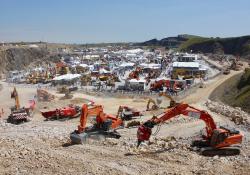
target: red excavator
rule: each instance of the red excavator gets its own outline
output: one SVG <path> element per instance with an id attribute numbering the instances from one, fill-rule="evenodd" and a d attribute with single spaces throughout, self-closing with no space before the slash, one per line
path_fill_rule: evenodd
<path id="1" fill-rule="evenodd" d="M 143 70 L 139 67 L 136 68 L 136 69 L 129 74 L 128 79 L 130 80 L 131 79 L 135 79 L 139 80 L 139 76 L 142 71 Z"/>
<path id="2" fill-rule="evenodd" d="M 69 119 L 76 118 L 80 116 L 80 109 L 82 109 L 78 106 L 76 106 L 71 104 L 67 106 L 62 108 L 57 108 L 53 110 L 45 111 L 41 111 L 42 116 L 48 120 L 54 120 L 65 119 Z"/>
<path id="3" fill-rule="evenodd" d="M 92 136 L 93 135 L 102 135 L 106 137 L 119 138 L 121 137 L 119 133 L 114 130 L 117 128 L 123 125 L 123 123 L 122 119 L 121 119 L 116 116 L 112 116 L 114 115 L 104 113 L 103 108 L 103 106 L 99 105 L 95 105 L 90 108 L 89 108 L 87 104 L 83 104 L 81 113 L 80 124 L 77 130 L 76 130 L 70 134 L 70 138 L 72 142 L 77 144 L 85 142 L 87 138 Z M 91 127 L 86 127 L 87 119 L 90 116 L 95 116 L 96 118 L 96 123 Z"/>
<path id="4" fill-rule="evenodd" d="M 240 132 L 234 129 L 230 129 L 223 127 L 217 127 L 213 119 L 210 114 L 205 111 L 200 110 L 189 105 L 184 103 L 177 103 L 173 108 L 167 109 L 164 113 L 159 116 L 155 116 L 151 119 L 142 124 L 138 129 L 137 133 L 138 143 L 137 147 L 144 141 L 150 138 L 152 132 L 152 128 L 156 125 L 162 124 L 164 122 L 172 118 L 181 114 L 187 116 L 192 117 L 203 120 L 206 125 L 206 134 L 201 140 L 197 140 L 193 142 L 192 146 L 196 146 L 201 148 L 201 154 L 206 156 L 223 155 L 236 155 L 240 153 L 240 150 L 236 147 L 230 147 L 233 145 L 242 143 L 243 136 Z"/>

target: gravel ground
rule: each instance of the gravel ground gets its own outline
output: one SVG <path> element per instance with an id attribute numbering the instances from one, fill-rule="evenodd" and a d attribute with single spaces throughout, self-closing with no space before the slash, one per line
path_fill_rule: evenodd
<path id="1" fill-rule="evenodd" d="M 4 118 L 0 119 L 0 174 L 120 174 L 207 174 L 249 174 L 250 168 L 250 133 L 244 125 L 237 125 L 225 116 L 209 111 L 215 120 L 217 124 L 238 128 L 245 136 L 241 148 L 241 154 L 236 156 L 222 157 L 217 156 L 211 157 L 206 157 L 202 156 L 195 150 L 189 146 L 192 140 L 199 136 L 204 127 L 203 121 L 191 119 L 180 116 L 162 125 L 159 133 L 155 136 L 151 138 L 150 144 L 146 143 L 138 149 L 136 147 L 136 134 L 137 128 L 126 128 L 117 130 L 122 136 L 119 140 L 99 138 L 98 140 L 92 138 L 86 143 L 82 145 L 69 145 L 69 134 L 76 129 L 80 119 L 75 119 L 64 121 L 44 121 L 39 111 L 41 107 L 48 106 L 52 107 L 66 104 L 71 101 L 66 101 L 60 100 L 60 95 L 56 94 L 58 98 L 50 104 L 46 103 L 42 103 L 38 104 L 35 114 L 31 122 L 16 126 L 5 122 L 9 112 L 8 108 L 15 103 L 10 97 L 10 91 L 13 89 L 3 82 L 3 89 L 0 91 L 1 99 L 0 107 L 6 108 Z M 115 114 L 119 105 L 127 105 L 145 111 L 146 101 L 126 98 L 100 97 L 91 96 L 83 94 L 75 93 L 73 98 L 84 98 L 92 100 L 99 104 L 103 104 L 106 112 Z M 222 76 L 207 84 L 206 88 L 200 89 L 192 96 L 188 97 L 182 100 L 201 109 L 209 110 L 204 104 L 210 92 L 230 76 Z M 34 96 L 36 89 L 18 88 L 20 94 L 21 104 L 25 104 L 30 97 Z M 144 117 L 137 120 L 144 121 L 152 116 L 154 112 L 147 112 Z"/>

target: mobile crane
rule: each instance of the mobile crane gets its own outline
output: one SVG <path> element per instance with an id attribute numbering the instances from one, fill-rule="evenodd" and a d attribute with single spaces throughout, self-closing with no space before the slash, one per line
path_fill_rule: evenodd
<path id="1" fill-rule="evenodd" d="M 87 104 L 83 104 L 81 111 L 80 124 L 78 127 L 78 129 L 71 133 L 70 136 L 71 141 L 75 144 L 79 144 L 84 143 L 87 139 L 87 138 L 92 136 L 90 135 L 103 135 L 106 137 L 119 138 L 121 137 L 119 133 L 114 130 L 123 125 L 123 121 L 119 117 L 104 113 L 103 108 L 103 106 L 99 105 L 95 105 L 90 108 L 89 108 Z M 91 127 L 86 127 L 87 119 L 90 116 L 96 116 L 96 123 Z"/>
<path id="2" fill-rule="evenodd" d="M 243 136 L 240 132 L 234 129 L 230 129 L 223 127 L 217 127 L 211 115 L 205 111 L 195 108 L 187 104 L 183 103 L 179 103 L 169 109 L 167 109 L 164 113 L 158 116 L 155 116 L 150 119 L 138 127 L 137 136 L 138 141 L 137 148 L 144 141 L 149 139 L 152 133 L 152 129 L 156 125 L 162 124 L 164 122 L 172 118 L 181 114 L 187 116 L 192 117 L 203 120 L 206 125 L 206 136 L 203 136 L 203 139 L 194 141 L 193 146 L 201 147 L 201 154 L 206 156 L 223 155 L 235 155 L 240 153 L 240 150 L 236 147 L 231 147 L 231 145 L 239 144 L 242 142 Z"/>

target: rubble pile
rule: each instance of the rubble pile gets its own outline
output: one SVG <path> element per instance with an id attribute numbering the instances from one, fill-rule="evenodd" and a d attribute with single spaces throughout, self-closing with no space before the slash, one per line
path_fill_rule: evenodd
<path id="1" fill-rule="evenodd" d="M 223 115 L 227 117 L 236 124 L 239 125 L 250 125 L 250 118 L 249 114 L 245 112 L 238 107 L 234 108 L 226 105 L 220 102 L 216 102 L 208 100 L 205 104 L 208 108 L 210 110 L 215 113 Z"/>
<path id="2" fill-rule="evenodd" d="M 199 120 L 197 119 L 192 117 L 188 117 L 183 115 L 178 115 L 180 116 L 176 117 L 170 119 L 165 122 L 166 123 L 176 124 L 181 123 L 186 123 L 191 122 Z"/>
<path id="3" fill-rule="evenodd" d="M 137 141 L 129 139 L 123 139 L 123 141 L 112 145 L 118 145 L 119 147 L 123 147 L 124 149 L 129 151 L 132 152 L 138 152 L 136 151 L 145 152 L 153 152 L 158 151 L 167 150 L 170 152 L 174 152 L 178 150 L 182 150 L 184 151 L 191 150 L 190 148 L 190 144 L 188 140 L 189 139 L 177 138 L 173 137 L 152 137 L 148 143 L 142 143 L 138 149 L 136 149 L 137 145 Z"/>
<path id="4" fill-rule="evenodd" d="M 6 122 L 6 121 L 0 119 L 0 127 L 3 128 L 10 126 L 11 124 Z"/>

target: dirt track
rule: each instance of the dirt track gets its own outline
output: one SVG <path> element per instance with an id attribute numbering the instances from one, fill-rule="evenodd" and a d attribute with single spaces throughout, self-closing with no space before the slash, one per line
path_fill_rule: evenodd
<path id="1" fill-rule="evenodd" d="M 107 139 L 95 140 L 90 140 L 88 144 L 67 146 L 69 135 L 77 126 L 79 119 L 64 121 L 53 121 L 45 122 L 39 112 L 37 111 L 32 121 L 18 126 L 11 125 L 0 119 L 0 174 L 249 174 L 250 168 L 250 159 L 249 132 L 243 127 L 237 126 L 226 118 L 222 116 L 210 112 L 214 118 L 216 122 L 240 129 L 245 134 L 245 138 L 242 148 L 241 155 L 230 157 L 205 157 L 192 150 L 189 145 L 192 139 L 199 134 L 204 125 L 201 121 L 179 117 L 163 125 L 156 137 L 167 139 L 167 141 L 157 140 L 152 137 L 153 144 L 149 146 L 142 146 L 139 151 L 135 149 L 136 139 L 136 128 L 130 129 L 121 129 L 117 131 L 123 135 L 120 140 Z M 119 105 L 126 105 L 137 108 L 145 111 L 146 101 L 140 100 L 141 101 L 125 98 L 119 99 L 111 97 L 94 97 L 77 93 L 74 97 L 81 98 L 85 98 L 93 100 L 98 104 L 103 104 L 105 108 L 105 112 L 115 114 Z M 201 109 L 207 109 L 203 104 L 206 100 L 211 92 L 220 84 L 230 77 L 238 72 L 231 73 L 233 74 L 220 76 L 206 84 L 206 88 L 198 89 L 196 93 L 182 100 Z M 0 107 L 7 109 L 14 104 L 14 100 L 10 100 L 10 91 L 13 89 L 3 82 L 3 89 L 0 93 L 1 102 Z M 30 98 L 34 96 L 36 89 L 18 88 L 19 96 L 23 105 Z M 67 102 L 58 99 L 50 105 L 63 105 Z M 152 117 L 152 113 L 146 113 L 142 120 Z M 39 108 L 49 104 L 39 104 Z M 8 111 L 6 111 L 4 119 L 7 119 Z"/>

